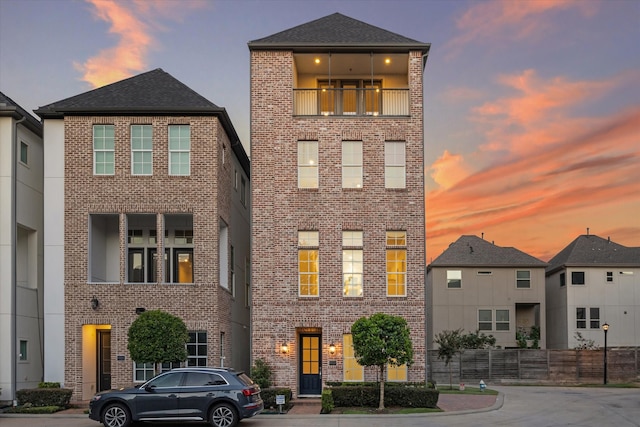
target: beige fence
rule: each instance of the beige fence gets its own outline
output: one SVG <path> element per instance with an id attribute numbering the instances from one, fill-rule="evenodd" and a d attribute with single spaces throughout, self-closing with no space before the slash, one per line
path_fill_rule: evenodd
<path id="1" fill-rule="evenodd" d="M 598 383 L 604 381 L 604 350 L 548 350 L 512 349 L 510 350 L 465 350 L 460 356 L 456 355 L 450 363 L 453 384 L 465 383 L 472 384 L 481 380 L 494 383 L 507 382 L 546 383 Z M 608 349 L 607 354 L 607 380 L 612 382 L 640 381 L 640 353 L 638 347 L 630 349 Z M 445 366 L 444 360 L 438 359 L 438 351 L 428 351 L 428 380 L 434 380 L 439 384 L 449 384 L 449 366 Z"/>

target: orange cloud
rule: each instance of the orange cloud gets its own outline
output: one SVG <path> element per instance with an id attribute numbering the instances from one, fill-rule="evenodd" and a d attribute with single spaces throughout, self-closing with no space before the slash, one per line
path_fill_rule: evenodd
<path id="1" fill-rule="evenodd" d="M 452 155 L 446 149 L 442 156 L 431 165 L 431 176 L 436 183 L 442 188 L 446 189 L 465 178 L 470 174 L 470 168 L 465 162 L 463 157 L 459 155 Z"/>
<path id="2" fill-rule="evenodd" d="M 192 8 L 204 7 L 206 3 L 202 1 L 145 1 L 137 0 L 129 2 L 110 0 L 84 0 L 94 6 L 93 13 L 96 18 L 110 24 L 109 33 L 114 34 L 118 39 L 116 46 L 101 50 L 97 55 L 90 58 L 82 64 L 73 64 L 83 74 L 81 79 L 87 82 L 93 87 L 99 87 L 131 76 L 147 69 L 147 57 L 155 42 L 152 30 L 161 28 L 157 18 L 169 18 L 173 20 L 179 20 Z"/>

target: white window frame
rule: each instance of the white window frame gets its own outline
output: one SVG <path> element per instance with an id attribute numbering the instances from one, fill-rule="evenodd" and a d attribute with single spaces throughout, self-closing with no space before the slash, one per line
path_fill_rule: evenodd
<path id="1" fill-rule="evenodd" d="M 315 298 L 319 297 L 320 290 L 319 273 L 319 267 L 320 263 L 319 258 L 319 231 L 298 231 L 298 296 L 304 298 Z M 318 271 L 314 272 L 302 272 L 300 268 L 300 251 L 315 251 L 318 255 Z M 302 274 L 307 275 L 314 275 L 317 277 L 316 281 L 318 288 L 316 294 L 301 294 L 302 283 L 301 278 Z"/>
<path id="2" fill-rule="evenodd" d="M 519 289 L 530 289 L 531 287 L 531 270 L 516 270 L 515 274 L 516 276 L 516 288 Z M 528 273 L 528 277 L 520 277 L 521 273 Z M 523 285 L 525 282 L 529 285 L 525 286 L 521 286 L 521 281 Z"/>
<path id="3" fill-rule="evenodd" d="M 149 176 L 153 175 L 153 125 L 131 125 L 130 128 L 131 150 L 131 175 Z M 134 129 L 140 129 L 142 135 L 138 136 L 134 136 Z M 136 161 L 137 156 L 143 157 L 140 161 Z M 147 172 L 143 172 L 148 165 L 149 171 Z M 141 168 L 141 171 L 136 172 L 136 167 Z M 147 154 L 149 158 L 147 162 L 145 158 Z"/>
<path id="4" fill-rule="evenodd" d="M 385 188 L 390 189 L 406 189 L 406 141 L 385 141 Z"/>
<path id="5" fill-rule="evenodd" d="M 447 278 L 446 276 L 447 282 L 447 289 L 461 289 L 462 287 L 462 270 L 447 270 L 446 272 Z M 452 286 L 450 285 L 455 282 L 459 283 L 459 286 Z"/>
<path id="6" fill-rule="evenodd" d="M 362 141 L 342 141 L 342 188 L 350 188 L 361 189 L 363 186 L 363 158 Z"/>
<path id="7" fill-rule="evenodd" d="M 190 125 L 186 124 L 181 125 L 168 125 L 168 145 L 169 155 L 168 160 L 169 176 L 190 176 L 191 132 Z M 174 156 L 178 158 L 178 162 L 174 162 Z M 184 161 L 183 156 L 186 155 L 186 162 Z M 187 171 L 183 171 L 186 166 Z M 177 146 L 173 144 L 171 143 L 177 143 Z"/>
<path id="8" fill-rule="evenodd" d="M 106 125 L 93 125 L 92 130 L 93 156 L 93 171 L 94 175 L 109 176 L 115 175 L 115 134 L 114 125 L 104 124 Z M 96 136 L 97 129 L 102 129 L 104 135 L 100 136 Z M 98 164 L 100 164 L 104 169 L 102 172 L 98 172 Z M 99 163 L 98 163 L 98 159 L 101 155 L 105 158 Z M 112 159 L 107 159 L 110 153 Z M 111 136 L 106 134 L 111 132 Z"/>
<path id="9" fill-rule="evenodd" d="M 363 231 L 342 231 L 343 261 L 343 297 L 363 297 Z"/>
<path id="10" fill-rule="evenodd" d="M 408 268 L 407 261 L 408 254 L 407 247 L 407 232 L 403 230 L 388 230 L 386 233 L 385 268 L 386 286 L 386 296 L 391 298 L 400 297 L 406 297 L 408 284 L 407 281 L 407 272 Z M 389 253 L 392 252 L 404 252 L 404 271 L 390 271 Z M 389 279 L 390 275 L 402 277 L 403 293 L 389 294 Z M 398 260 L 393 260 L 394 265 Z M 395 283 L 396 287 L 401 285 Z"/>
<path id="11" fill-rule="evenodd" d="M 308 140 L 300 140 L 298 143 L 298 188 L 303 189 L 315 189 L 319 188 L 318 155 L 318 141 Z"/>
<path id="12" fill-rule="evenodd" d="M 492 309 L 478 309 L 478 330 L 481 331 L 493 331 L 493 318 L 494 318 Z M 490 317 L 490 319 L 481 319 L 481 312 L 486 313 L 484 314 L 489 313 Z M 490 327 L 488 328 L 488 330 L 486 326 Z"/>
<path id="13" fill-rule="evenodd" d="M 509 331 L 510 329 L 510 321 L 511 317 L 509 309 L 495 309 L 495 321 L 494 330 L 497 332 L 502 332 Z M 506 320 L 500 319 L 499 318 L 499 312 L 508 314 Z M 506 325 L 506 329 L 501 328 L 497 327 L 500 325 Z"/>

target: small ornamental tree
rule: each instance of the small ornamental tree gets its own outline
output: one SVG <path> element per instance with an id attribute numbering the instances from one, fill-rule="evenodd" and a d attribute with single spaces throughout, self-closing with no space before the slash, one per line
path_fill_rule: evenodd
<path id="1" fill-rule="evenodd" d="M 189 339 L 188 331 L 185 324 L 180 318 L 160 310 L 150 310 L 142 313 L 131 325 L 128 331 L 128 348 L 131 359 L 139 363 L 154 363 L 154 373 L 157 373 L 157 364 L 165 362 L 185 361 L 187 357 L 186 345 Z"/>
<path id="2" fill-rule="evenodd" d="M 352 325 L 351 330 L 355 357 L 358 363 L 363 366 L 375 366 L 379 369 L 380 387 L 380 397 L 378 410 L 384 410 L 384 393 L 385 371 L 387 365 L 396 366 L 406 365 L 410 366 L 413 362 L 413 351 L 409 328 L 404 318 L 382 313 L 376 313 L 368 318 L 363 316 Z"/>
<path id="3" fill-rule="evenodd" d="M 445 330 L 438 333 L 433 341 L 439 345 L 438 352 L 438 358 L 445 360 L 445 366 L 449 366 L 450 389 L 452 389 L 452 371 L 450 363 L 454 356 L 462 351 L 463 338 L 462 329 L 458 329 L 454 330 Z"/>

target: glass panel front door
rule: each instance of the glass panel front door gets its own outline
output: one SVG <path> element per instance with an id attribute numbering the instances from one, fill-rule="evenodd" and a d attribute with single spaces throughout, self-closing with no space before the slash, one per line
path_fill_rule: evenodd
<path id="1" fill-rule="evenodd" d="M 300 335 L 300 389 L 299 394 L 306 395 L 320 395 L 322 390 L 321 377 L 321 335 Z"/>

